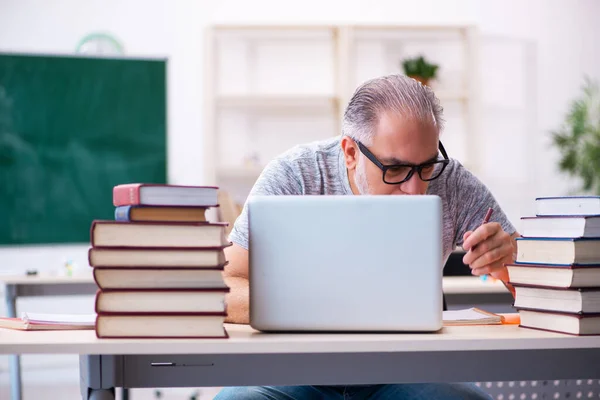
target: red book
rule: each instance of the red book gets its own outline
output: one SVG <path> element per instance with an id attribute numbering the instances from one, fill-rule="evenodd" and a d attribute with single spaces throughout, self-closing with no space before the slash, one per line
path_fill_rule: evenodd
<path id="1" fill-rule="evenodd" d="M 98 287 L 102 290 L 126 290 L 149 289 L 194 289 L 227 288 L 222 272 L 225 267 L 203 268 L 180 268 L 174 267 L 145 269 L 137 267 L 113 267 L 109 268 L 97 267 L 93 269 L 93 277 Z"/>
<path id="2" fill-rule="evenodd" d="M 171 268 L 221 268 L 225 266 L 227 262 L 224 252 L 224 248 L 230 246 L 231 243 L 225 246 L 210 248 L 162 248 L 158 247 L 146 248 L 145 247 L 137 248 L 133 247 L 129 248 L 93 247 L 88 250 L 88 262 L 91 267 L 129 268 L 149 269 L 154 268 L 160 269 Z"/>
<path id="3" fill-rule="evenodd" d="M 182 248 L 207 248 L 224 247 L 230 244 L 226 237 L 225 228 L 228 223 L 188 222 L 134 222 L 103 220 L 93 220 L 91 228 L 90 239 L 92 247 L 131 248 L 169 248 L 173 249 Z"/>
<path id="4" fill-rule="evenodd" d="M 100 314 L 104 313 L 119 314 L 147 314 L 151 315 L 157 313 L 179 314 L 216 313 L 226 313 L 225 295 L 229 292 L 229 287 L 219 288 L 191 289 L 146 289 L 124 290 L 98 290 L 95 299 L 95 312 Z"/>
<path id="5" fill-rule="evenodd" d="M 162 206 L 181 206 L 212 207 L 218 205 L 218 200 L 217 195 L 218 187 L 212 186 L 191 186 L 160 184 L 136 183 L 126 184 L 118 185 L 113 188 L 113 205 L 117 207 L 131 205 Z"/>
<path id="6" fill-rule="evenodd" d="M 133 339 L 156 338 L 229 338 L 228 334 L 224 326 L 224 322 L 227 313 L 200 313 L 180 314 L 158 313 L 142 315 L 101 313 L 96 316 L 95 333 L 98 338 L 129 338 Z"/>
<path id="7" fill-rule="evenodd" d="M 600 314 L 584 314 L 557 312 L 553 311 L 529 309 L 519 308 L 520 324 L 521 327 L 568 334 L 580 336 L 587 335 L 600 335 Z"/>

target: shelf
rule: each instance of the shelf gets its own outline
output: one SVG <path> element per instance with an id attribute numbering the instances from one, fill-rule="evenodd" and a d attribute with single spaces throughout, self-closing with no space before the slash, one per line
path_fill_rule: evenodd
<path id="1" fill-rule="evenodd" d="M 467 92 L 446 91 L 442 90 L 437 90 L 436 91 L 434 87 L 433 89 L 437 98 L 441 101 L 465 101 L 469 99 L 469 96 Z"/>
<path id="2" fill-rule="evenodd" d="M 338 98 L 334 96 L 320 95 L 232 95 L 226 95 L 216 97 L 216 106 L 234 108 L 253 108 L 257 109 L 264 108 L 296 108 L 319 107 L 331 107 L 337 105 Z"/>
<path id="3" fill-rule="evenodd" d="M 460 124 L 468 140 L 457 139 L 456 151 L 465 151 L 467 159 L 461 160 L 464 166 L 476 167 L 476 143 L 471 145 L 477 138 L 479 111 L 478 44 L 476 27 L 470 24 L 410 25 L 378 24 L 366 23 L 274 25 L 222 23 L 212 26 L 212 37 L 207 46 L 209 62 L 206 77 L 207 109 L 206 122 L 206 150 L 204 155 L 208 177 L 232 192 L 243 191 L 259 177 L 264 166 L 244 166 L 246 146 L 254 140 L 261 140 L 269 149 L 262 149 L 260 163 L 268 162 L 267 157 L 281 153 L 294 144 L 304 142 L 303 132 L 307 131 L 306 142 L 318 135 L 311 127 L 319 126 L 319 136 L 330 137 L 341 134 L 343 114 L 356 87 L 365 79 L 393 71 L 402 72 L 396 59 L 407 54 L 431 51 L 447 73 L 432 82 L 432 89 L 446 111 L 446 118 L 453 124 Z M 220 165 L 227 153 L 219 151 L 233 145 L 231 163 L 238 162 L 238 166 Z M 272 140 L 272 133 L 280 131 L 287 126 L 294 128 L 284 140 Z M 305 64 L 305 59 L 309 62 L 299 75 L 289 70 Z M 441 46 L 445 51 L 436 52 L 432 50 Z"/>
<path id="4" fill-rule="evenodd" d="M 276 95 L 272 96 L 264 95 L 237 95 L 235 96 L 218 96 L 216 100 L 217 107 L 230 108 L 268 109 L 279 108 L 316 108 L 333 107 L 338 104 L 339 98 L 332 96 L 296 96 Z M 441 101 L 466 101 L 469 97 L 466 92 L 452 92 L 451 91 L 435 91 L 436 97 Z"/>

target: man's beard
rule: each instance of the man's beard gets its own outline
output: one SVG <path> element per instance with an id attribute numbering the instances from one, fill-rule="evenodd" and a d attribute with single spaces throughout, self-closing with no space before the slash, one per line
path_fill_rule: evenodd
<path id="1" fill-rule="evenodd" d="M 363 195 L 370 194 L 370 190 L 366 174 L 366 168 L 364 156 L 361 155 L 358 160 L 357 165 L 355 170 L 355 174 L 354 178 L 356 186 L 360 194 Z"/>

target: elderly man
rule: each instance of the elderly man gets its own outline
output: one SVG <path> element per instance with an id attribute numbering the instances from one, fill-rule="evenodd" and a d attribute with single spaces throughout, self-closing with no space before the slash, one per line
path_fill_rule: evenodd
<path id="1" fill-rule="evenodd" d="M 467 251 L 463 261 L 470 266 L 473 275 L 487 274 L 507 282 L 508 276 L 504 263 L 513 262 L 516 245 L 514 240 L 518 234 L 486 187 L 457 161 L 448 157 L 439 137 L 443 127 L 442 108 L 432 91 L 413 79 L 400 75 L 390 75 L 371 80 L 358 87 L 345 110 L 341 137 L 294 147 L 270 162 L 256 182 L 250 195 L 356 195 L 367 194 L 390 195 L 438 195 L 443 201 L 443 256 L 445 261 L 458 244 Z M 483 392 L 471 384 L 396 384 L 390 385 L 266 387 L 224 388 L 215 399 L 425 399 L 441 398 L 445 399 L 488 398 Z M 227 251 L 229 263 L 225 271 L 226 280 L 232 290 L 228 298 L 228 323 L 249 323 L 248 242 L 247 208 L 244 207 L 231 232 L 230 239 L 234 244 Z M 489 206 L 495 209 L 489 224 L 480 225 Z"/>

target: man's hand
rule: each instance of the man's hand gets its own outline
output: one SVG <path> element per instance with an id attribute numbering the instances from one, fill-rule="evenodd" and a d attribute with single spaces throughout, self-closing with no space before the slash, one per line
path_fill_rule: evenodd
<path id="1" fill-rule="evenodd" d="M 493 277 L 501 280 L 506 284 L 509 280 L 507 269 L 504 264 L 513 262 L 516 246 L 514 239 L 507 233 L 502 228 L 497 222 L 492 222 L 481 225 L 474 231 L 469 231 L 464 234 L 463 241 L 463 248 L 467 253 L 463 258 L 463 262 L 470 266 L 472 274 L 477 276 L 489 274 Z"/>
<path id="2" fill-rule="evenodd" d="M 249 268 L 248 270 L 249 256 L 248 251 L 235 243 L 225 249 L 225 256 L 229 263 L 225 268 L 223 275 L 226 283 L 230 289 L 230 293 L 226 296 L 227 308 L 227 313 L 226 322 L 230 323 L 245 324 L 249 324 Z"/>

